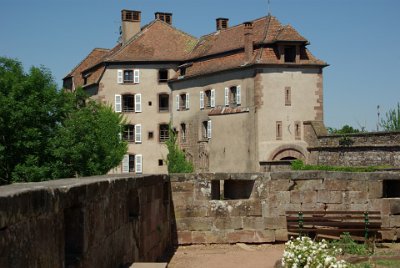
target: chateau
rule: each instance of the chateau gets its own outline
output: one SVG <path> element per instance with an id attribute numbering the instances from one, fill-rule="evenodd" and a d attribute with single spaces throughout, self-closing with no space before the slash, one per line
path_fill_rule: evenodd
<path id="1" fill-rule="evenodd" d="M 141 26 L 141 11 L 122 10 L 121 39 L 113 49 L 95 49 L 64 78 L 64 88 L 73 91 L 80 85 L 94 99 L 113 106 L 116 112 L 123 113 L 128 123 L 121 136 L 129 142 L 128 152 L 120 166 L 110 173 L 167 173 L 167 168 L 164 162 L 168 153 L 164 144 L 168 137 L 168 122 L 172 123 L 178 134 L 179 144 L 198 172 L 258 172 L 282 160 L 302 159 L 307 161 L 309 154 L 304 136 L 304 123 L 312 121 L 323 122 L 323 69 L 327 64 L 313 56 L 307 48 L 309 42 L 289 25 L 283 25 L 271 15 L 230 27 L 228 18 L 216 18 L 216 31 L 198 39 L 175 28 L 172 13 L 155 12 L 155 19 L 145 26 Z"/>

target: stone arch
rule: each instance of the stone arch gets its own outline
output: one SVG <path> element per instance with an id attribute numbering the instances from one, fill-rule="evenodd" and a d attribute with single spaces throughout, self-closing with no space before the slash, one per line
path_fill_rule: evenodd
<path id="1" fill-rule="evenodd" d="M 285 160 L 293 160 L 297 159 L 301 160 L 306 161 L 307 157 L 307 153 L 306 149 L 301 146 L 291 144 L 293 145 L 285 145 L 281 146 L 274 150 L 269 159 L 270 161 Z"/>

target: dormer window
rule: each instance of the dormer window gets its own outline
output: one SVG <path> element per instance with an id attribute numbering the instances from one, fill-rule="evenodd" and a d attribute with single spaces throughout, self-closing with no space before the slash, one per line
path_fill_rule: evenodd
<path id="1" fill-rule="evenodd" d="M 293 63 L 296 62 L 296 46 L 286 46 L 284 49 L 284 61 L 287 62 Z"/>
<path id="2" fill-rule="evenodd" d="M 164 69 L 160 69 L 162 70 L 159 70 L 159 83 L 166 83 L 168 79 L 168 70 Z"/>

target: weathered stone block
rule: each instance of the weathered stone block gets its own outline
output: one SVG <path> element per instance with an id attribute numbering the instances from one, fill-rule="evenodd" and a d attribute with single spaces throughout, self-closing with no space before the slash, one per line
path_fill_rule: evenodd
<path id="1" fill-rule="evenodd" d="M 243 229 L 263 230 L 265 229 L 265 225 L 264 218 L 262 217 L 243 217 Z"/>
<path id="2" fill-rule="evenodd" d="M 270 193 L 274 193 L 278 191 L 287 191 L 291 190 L 294 186 L 295 185 L 294 181 L 293 181 L 289 179 L 281 179 L 277 180 L 272 180 L 271 182 L 271 186 Z"/>
<path id="3" fill-rule="evenodd" d="M 358 203 L 367 203 L 368 201 L 368 193 L 364 191 L 348 191 L 347 193 L 349 197 L 349 202 L 353 204 Z"/>
<path id="4" fill-rule="evenodd" d="M 190 231 L 177 231 L 178 244 L 181 245 L 188 244 L 192 244 L 192 232 Z"/>
<path id="5" fill-rule="evenodd" d="M 305 204 L 301 204 L 301 206 L 300 210 L 302 211 L 317 210 L 322 211 L 320 210 L 325 210 L 325 204 L 323 203 L 303 203 Z"/>
<path id="6" fill-rule="evenodd" d="M 274 217 L 278 216 L 278 213 L 279 209 L 274 206 L 273 206 L 269 203 L 267 201 L 263 200 L 262 203 L 262 216 L 265 217 Z"/>
<path id="7" fill-rule="evenodd" d="M 343 179 L 325 179 L 324 182 L 324 189 L 332 191 L 342 191 L 347 190 L 348 181 Z"/>
<path id="8" fill-rule="evenodd" d="M 303 191 L 301 195 L 301 202 L 304 203 L 316 203 L 317 201 L 317 191 Z"/>
<path id="9" fill-rule="evenodd" d="M 264 218 L 265 226 L 266 229 L 282 229 L 286 227 L 286 217 L 282 216 L 277 216 L 279 217 L 268 217 Z"/>
<path id="10" fill-rule="evenodd" d="M 227 232 L 226 236 L 228 244 L 229 243 L 235 243 L 239 242 L 248 243 L 254 243 L 255 241 L 255 231 L 251 230 L 237 230 L 239 231 Z"/>
<path id="11" fill-rule="evenodd" d="M 201 232 L 193 231 L 192 234 L 192 244 L 201 244 L 208 243 L 205 241 L 207 241 L 205 232 Z"/>
<path id="12" fill-rule="evenodd" d="M 284 204 L 286 204 L 290 203 L 290 191 L 277 191 L 275 192 L 274 192 L 269 195 L 268 202 L 269 202 L 275 206 L 278 207 Z"/>
<path id="13" fill-rule="evenodd" d="M 395 216 L 390 216 L 390 227 L 400 227 L 400 215 L 393 215 Z"/>
<path id="14" fill-rule="evenodd" d="M 382 226 L 383 228 L 387 228 L 390 227 L 390 216 L 383 215 L 381 216 Z"/>
<path id="15" fill-rule="evenodd" d="M 254 243 L 266 243 L 275 242 L 275 231 L 273 230 L 263 230 L 261 231 L 256 231 L 255 234 L 255 238 Z"/>
<path id="16" fill-rule="evenodd" d="M 335 191 L 323 190 L 319 190 L 317 196 L 317 202 L 321 203 L 334 204 L 338 204 L 342 203 L 343 196 L 343 192 L 341 191 Z"/>
<path id="17" fill-rule="evenodd" d="M 301 203 L 301 191 L 295 190 L 291 191 L 290 192 L 290 203 Z"/>
<path id="18" fill-rule="evenodd" d="M 192 182 L 185 181 L 183 182 L 171 182 L 171 185 L 172 193 L 185 192 L 189 192 L 193 193 L 194 189 L 194 183 Z"/>
<path id="19" fill-rule="evenodd" d="M 242 217 L 218 217 L 214 219 L 214 227 L 221 230 L 232 229 L 242 229 L 243 227 Z"/>
<path id="20" fill-rule="evenodd" d="M 324 187 L 322 180 L 323 179 L 308 179 L 306 180 L 295 180 L 295 184 L 294 188 L 295 190 L 304 191 L 313 191 L 323 189 Z"/>
<path id="21" fill-rule="evenodd" d="M 390 202 L 390 214 L 395 215 L 400 215 L 400 199 L 398 198 L 394 199 L 391 199 Z"/>
<path id="22" fill-rule="evenodd" d="M 275 240 L 279 242 L 286 241 L 288 241 L 289 237 L 288 238 L 288 233 L 287 229 L 279 229 L 275 230 Z"/>
<path id="23" fill-rule="evenodd" d="M 358 191 L 367 192 L 368 190 L 367 182 L 364 180 L 348 180 L 347 186 L 347 190 L 350 191 Z"/>
<path id="24" fill-rule="evenodd" d="M 201 217 L 194 218 L 196 217 L 189 217 L 191 218 L 186 218 L 176 219 L 176 225 L 178 230 L 183 231 L 203 231 L 210 230 L 212 226 L 212 223 L 213 219 L 211 218 L 205 217 L 199 218 Z"/>
<path id="25" fill-rule="evenodd" d="M 397 240 L 397 238 L 396 231 L 394 230 L 383 230 L 385 231 L 380 231 L 380 232 L 382 236 L 382 240 L 393 241 Z"/>
<path id="26" fill-rule="evenodd" d="M 369 181 L 367 182 L 368 186 L 368 197 L 371 199 L 377 198 L 381 198 L 383 195 L 383 185 L 382 181 Z"/>

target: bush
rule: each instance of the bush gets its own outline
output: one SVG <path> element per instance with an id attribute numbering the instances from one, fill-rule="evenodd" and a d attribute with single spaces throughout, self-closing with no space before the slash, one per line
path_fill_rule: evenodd
<path id="1" fill-rule="evenodd" d="M 324 239 L 320 242 L 316 242 L 305 236 L 289 240 L 285 245 L 285 249 L 283 255 L 282 262 L 282 266 L 288 268 L 297 268 L 302 267 L 306 268 L 317 267 L 325 268 L 323 267 L 335 268 L 348 267 L 348 263 L 342 260 L 338 261 L 336 258 L 336 255 L 340 254 L 341 250 L 335 247 L 330 247 Z"/>
<path id="2" fill-rule="evenodd" d="M 307 165 L 302 162 L 304 161 L 299 160 L 295 160 L 291 162 L 292 171 L 293 170 L 314 170 L 331 171 L 352 172 L 373 172 L 381 170 L 385 168 L 390 168 L 387 166 L 378 166 L 358 167 L 354 167 L 336 166 L 316 165 Z"/>

